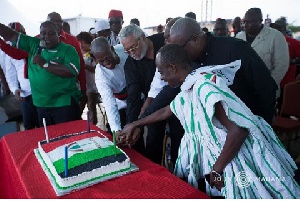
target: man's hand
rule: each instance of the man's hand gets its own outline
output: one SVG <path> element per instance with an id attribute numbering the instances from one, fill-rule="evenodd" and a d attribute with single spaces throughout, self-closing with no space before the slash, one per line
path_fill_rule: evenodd
<path id="1" fill-rule="evenodd" d="M 209 183 L 211 187 L 215 186 L 221 193 L 221 188 L 225 187 L 224 186 L 224 177 L 215 173 L 212 170 L 210 173 L 210 181 Z"/>
<path id="2" fill-rule="evenodd" d="M 38 65 L 43 68 L 43 66 L 46 62 L 47 61 L 43 58 L 42 58 L 40 54 L 35 54 L 37 55 L 34 55 L 33 59 L 33 63 Z"/>
<path id="3" fill-rule="evenodd" d="M 86 92 L 86 90 L 81 90 L 81 97 L 78 104 L 79 104 L 81 114 L 81 116 L 85 108 L 86 103 L 88 102 L 88 98 Z"/>
<path id="4" fill-rule="evenodd" d="M 21 91 L 22 90 L 19 89 L 15 90 L 14 94 L 15 96 L 18 101 L 22 100 L 22 97 L 20 95 Z"/>
<path id="5" fill-rule="evenodd" d="M 127 124 L 122 131 L 117 133 L 117 137 L 116 135 L 118 145 L 123 146 L 127 146 L 131 147 L 132 146 L 137 142 L 139 138 L 141 133 L 141 129 L 135 126 L 134 123 L 130 123 L 132 124 Z"/>

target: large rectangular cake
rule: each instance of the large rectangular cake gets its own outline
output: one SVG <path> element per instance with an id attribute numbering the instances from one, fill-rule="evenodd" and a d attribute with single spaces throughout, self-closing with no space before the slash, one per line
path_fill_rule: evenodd
<path id="1" fill-rule="evenodd" d="M 124 151 L 120 149 L 106 137 L 98 131 L 92 131 L 90 132 L 84 132 L 71 134 L 57 137 L 49 140 L 49 143 L 45 140 L 38 143 L 38 147 L 35 151 L 36 156 L 42 167 L 49 179 L 57 195 L 61 196 L 72 191 L 84 188 L 91 185 L 116 177 L 121 176 L 132 171 L 139 170 L 136 166 L 131 163 L 129 158 Z"/>

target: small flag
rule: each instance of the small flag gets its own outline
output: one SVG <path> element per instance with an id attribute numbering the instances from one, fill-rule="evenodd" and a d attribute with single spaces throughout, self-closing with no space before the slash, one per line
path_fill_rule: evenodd
<path id="1" fill-rule="evenodd" d="M 117 153 L 116 142 L 116 133 L 117 132 L 113 131 L 113 141 L 115 149 L 115 157 Z"/>
<path id="2" fill-rule="evenodd" d="M 87 126 L 88 130 L 87 130 L 89 134 L 90 132 L 90 124 L 89 111 L 87 111 Z"/>
<path id="3" fill-rule="evenodd" d="M 47 130 L 45 118 L 43 118 L 43 124 L 45 132 L 46 138 L 47 143 L 49 143 L 49 139 Z"/>

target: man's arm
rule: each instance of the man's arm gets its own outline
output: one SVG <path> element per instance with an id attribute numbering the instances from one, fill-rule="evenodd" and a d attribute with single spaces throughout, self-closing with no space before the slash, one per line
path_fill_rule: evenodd
<path id="1" fill-rule="evenodd" d="M 180 91 L 180 87 L 175 88 L 169 87 L 171 86 L 166 85 L 160 92 L 151 102 L 151 104 L 147 107 L 145 111 L 140 117 L 141 118 L 143 118 L 166 106 L 168 106 L 174 99 Z"/>
<path id="2" fill-rule="evenodd" d="M 118 106 L 116 100 L 116 99 L 113 94 L 113 90 L 111 85 L 110 83 L 110 79 L 104 76 L 103 77 L 103 73 L 101 73 L 101 68 L 105 68 L 100 65 L 96 67 L 95 76 L 95 82 L 99 93 L 100 93 L 104 107 L 105 108 L 108 121 L 109 125 L 110 125 L 111 131 L 119 131 L 122 129 L 121 126 L 120 115 L 118 110 Z"/>
<path id="3" fill-rule="evenodd" d="M 213 166 L 213 170 L 222 175 L 224 169 L 232 160 L 237 154 L 239 151 L 242 145 L 248 136 L 248 134 L 249 134 L 247 130 L 238 126 L 228 118 L 222 105 L 219 101 L 215 105 L 215 115 L 222 125 L 226 127 L 227 131 L 226 141 L 218 158 Z M 220 181 L 219 176 L 220 175 L 216 175 L 213 171 L 210 174 L 210 183 L 212 186 L 216 186 L 220 191 L 223 186 L 223 181 Z"/>
<path id="4" fill-rule="evenodd" d="M 173 113 L 172 112 L 169 105 L 165 107 L 160 109 L 148 116 L 140 119 L 131 123 L 126 125 L 118 136 L 117 138 L 120 144 L 121 144 L 132 139 L 133 132 L 135 128 L 144 126 L 161 121 L 168 119 Z"/>
<path id="5" fill-rule="evenodd" d="M 12 45 L 7 44 L 5 41 L 0 38 L 0 47 L 2 51 L 14 59 L 18 60 L 22 59 L 26 59 L 28 57 L 28 53 L 26 52 L 11 46 Z"/>
<path id="6" fill-rule="evenodd" d="M 9 85 L 9 87 L 19 101 L 21 99 L 20 96 L 20 92 L 21 92 L 18 78 L 18 74 L 17 70 L 18 68 L 23 69 L 25 65 L 26 61 L 24 60 L 16 60 L 12 58 L 7 55 L 5 55 L 5 67 L 6 65 L 5 71 L 6 71 L 5 73 L 8 85 Z"/>
<path id="7" fill-rule="evenodd" d="M 145 111 L 148 107 L 150 104 L 151 106 L 152 100 L 153 102 L 154 98 L 148 96 L 145 101 L 140 111 L 139 118 L 141 117 L 141 116 Z"/>
<path id="8" fill-rule="evenodd" d="M 45 63 L 47 63 L 45 59 L 38 54 L 36 54 L 33 58 L 33 62 L 34 64 L 38 64 L 41 68 L 43 68 L 49 72 L 58 76 L 67 78 L 74 77 L 74 75 L 72 71 L 69 68 L 62 64 L 58 63 L 52 64 L 54 63 L 49 62 L 48 64 L 49 64 L 47 68 L 43 67 Z"/>
<path id="9" fill-rule="evenodd" d="M 3 37 L 5 41 L 9 41 L 14 42 L 16 40 L 18 32 L 17 32 L 1 23 L 0 24 L 0 36 L 2 36 Z"/>
<path id="10" fill-rule="evenodd" d="M 148 96 L 141 109 L 141 111 L 139 117 L 143 114 L 149 105 L 151 105 L 152 102 L 161 91 L 163 88 L 167 83 L 161 80 L 161 76 L 156 67 L 156 71 L 155 73 L 151 84 L 150 89 L 148 93 Z"/>

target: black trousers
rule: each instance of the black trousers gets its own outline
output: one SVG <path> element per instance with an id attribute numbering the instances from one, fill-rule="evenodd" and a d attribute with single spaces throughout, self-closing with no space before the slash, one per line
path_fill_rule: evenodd
<path id="1" fill-rule="evenodd" d="M 36 107 L 37 109 L 38 118 L 39 126 L 43 128 L 43 118 L 45 118 L 47 126 L 50 125 L 55 125 L 61 123 L 72 121 L 79 120 L 81 119 L 79 105 L 72 96 L 71 99 L 71 105 L 67 106 L 59 107 Z"/>
<path id="2" fill-rule="evenodd" d="M 152 124 L 147 126 L 148 130 L 148 134 L 146 139 L 145 156 L 154 162 L 158 164 L 161 164 L 162 159 L 163 147 L 163 142 L 165 134 L 166 127 L 166 123 L 168 123 L 170 131 L 171 145 L 171 159 L 174 165 L 178 156 L 178 151 L 180 144 L 182 136 L 183 138 L 184 130 L 179 121 L 175 115 L 173 115 L 166 121 L 162 121 L 155 124 Z"/>
<path id="3" fill-rule="evenodd" d="M 181 140 L 184 133 L 184 130 L 176 116 L 172 115 L 170 118 L 165 121 L 160 122 L 153 124 L 147 126 L 148 130 L 148 134 L 146 140 L 145 154 L 147 158 L 148 158 L 154 162 L 160 164 L 162 159 L 163 144 L 164 134 L 165 136 L 166 123 L 168 123 L 170 128 L 171 148 L 171 155 L 173 164 L 175 164 L 176 160 L 178 156 L 178 151 Z M 171 102 L 176 96 L 180 92 L 180 88 L 173 88 L 166 85 L 161 92 L 155 98 L 145 111 L 141 118 L 145 117 L 162 108 L 170 104 Z"/>

